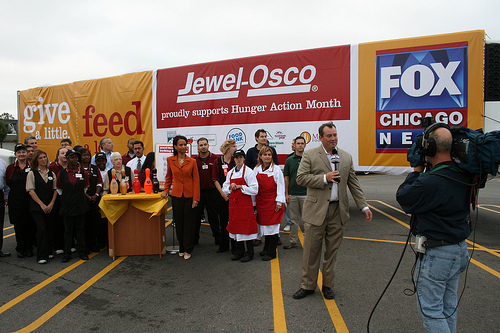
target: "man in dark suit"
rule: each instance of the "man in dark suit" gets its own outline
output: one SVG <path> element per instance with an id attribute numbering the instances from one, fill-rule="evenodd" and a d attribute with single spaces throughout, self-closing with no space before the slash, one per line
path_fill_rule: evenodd
<path id="1" fill-rule="evenodd" d="M 347 192 L 348 186 L 358 209 L 364 212 L 366 216 L 366 222 L 371 222 L 372 214 L 368 206 L 353 167 L 352 156 L 348 153 L 336 148 L 338 139 L 335 125 L 331 122 L 320 125 L 319 130 L 319 136 L 322 146 L 305 151 L 297 173 L 297 184 L 307 187 L 307 194 L 303 209 L 303 217 L 305 232 L 301 288 L 292 296 L 296 299 L 301 299 L 315 292 L 321 255 L 322 244 L 324 239 L 323 266 L 323 280 L 322 291 L 326 299 L 334 299 L 333 289 L 334 283 L 334 268 L 337 252 L 339 248 L 344 234 L 345 224 L 349 218 L 349 206 Z"/>

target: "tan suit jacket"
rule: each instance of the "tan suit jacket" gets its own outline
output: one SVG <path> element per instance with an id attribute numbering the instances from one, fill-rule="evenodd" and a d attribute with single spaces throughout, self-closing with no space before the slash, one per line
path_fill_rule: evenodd
<path id="1" fill-rule="evenodd" d="M 318 147 L 305 151 L 299 166 L 297 174 L 297 184 L 307 187 L 307 196 L 304 203 L 302 219 L 303 217 L 304 222 L 319 226 L 324 222 L 328 209 L 330 194 L 331 196 L 332 183 L 324 184 L 324 175 L 332 170 L 330 162 L 322 145 Z M 348 152 L 338 149 L 338 153 L 340 157 L 339 169 L 341 180 L 338 186 L 339 194 L 339 203 L 341 222 L 344 225 L 350 217 L 349 212 L 349 205 L 347 191 L 348 186 L 358 209 L 368 206 L 353 167 L 352 157 Z"/>

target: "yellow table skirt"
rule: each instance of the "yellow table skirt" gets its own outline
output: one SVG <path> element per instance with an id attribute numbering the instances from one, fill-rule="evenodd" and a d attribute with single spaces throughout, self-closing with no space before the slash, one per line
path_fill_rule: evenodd
<path id="1" fill-rule="evenodd" d="M 102 197 L 99 206 L 102 210 L 111 224 L 114 224 L 126 211 L 129 204 L 138 209 L 144 212 L 153 214 L 149 217 L 160 215 L 164 210 L 164 208 L 168 201 L 168 199 L 161 197 L 161 192 L 156 194 L 134 193 L 128 193 L 125 195 L 120 194 L 116 195 L 108 194 Z"/>

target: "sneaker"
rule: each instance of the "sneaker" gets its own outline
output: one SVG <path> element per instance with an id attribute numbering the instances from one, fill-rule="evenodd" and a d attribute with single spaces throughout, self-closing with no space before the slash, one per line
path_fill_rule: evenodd
<path id="1" fill-rule="evenodd" d="M 286 225 L 283 230 L 284 231 L 290 231 L 290 225 Z"/>
<path id="2" fill-rule="evenodd" d="M 51 253 L 49 256 L 48 254 L 48 259 L 53 259 L 54 257 L 53 253 L 52 255 Z"/>
<path id="3" fill-rule="evenodd" d="M 39 260 L 38 259 L 38 264 L 47 264 L 47 260 L 43 259 Z"/>
<path id="4" fill-rule="evenodd" d="M 64 254 L 64 250 L 60 249 L 59 249 L 54 252 L 58 255 Z"/>
<path id="5" fill-rule="evenodd" d="M 73 253 L 77 251 L 77 249 L 75 248 L 71 248 L 71 252 Z"/>

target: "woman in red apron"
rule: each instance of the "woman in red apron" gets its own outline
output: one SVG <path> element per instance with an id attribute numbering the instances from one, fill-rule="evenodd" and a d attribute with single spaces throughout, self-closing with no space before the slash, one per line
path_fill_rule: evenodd
<path id="1" fill-rule="evenodd" d="M 260 236 L 265 236 L 265 241 L 264 250 L 259 253 L 264 261 L 268 261 L 276 258 L 276 250 L 278 245 L 280 224 L 284 213 L 285 193 L 285 188 L 284 177 L 279 167 L 272 162 L 272 151 L 270 147 L 266 146 L 260 150 L 258 158 L 258 163 L 255 169 L 254 169 L 259 186 L 259 191 L 256 197 L 257 219 Z"/>
<path id="2" fill-rule="evenodd" d="M 234 157 L 235 167 L 229 171 L 222 189 L 225 194 L 229 196 L 229 219 L 227 228 L 230 237 L 236 241 L 236 249 L 231 259 L 247 262 L 253 259 L 254 252 L 253 245 L 253 240 L 257 238 L 258 230 L 253 205 L 252 195 L 256 195 L 258 191 L 258 184 L 253 170 L 244 165 L 245 158 L 245 154 L 243 150 L 235 150 Z"/>

